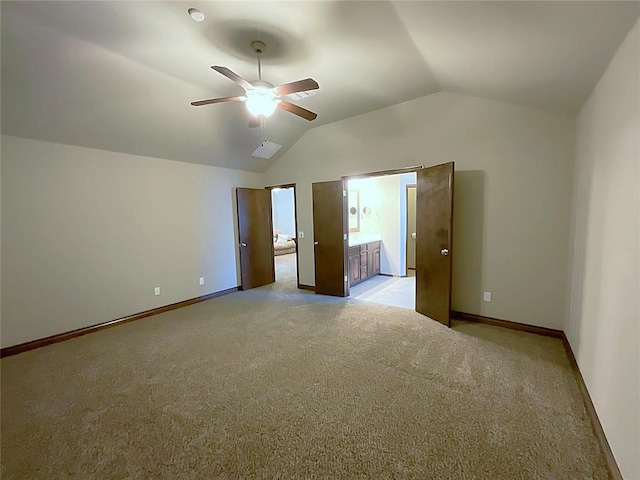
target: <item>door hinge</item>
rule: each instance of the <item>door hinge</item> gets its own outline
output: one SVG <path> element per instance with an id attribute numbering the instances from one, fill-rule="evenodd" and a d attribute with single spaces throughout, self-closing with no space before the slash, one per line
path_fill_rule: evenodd
<path id="1" fill-rule="evenodd" d="M 345 190 L 343 190 L 343 197 L 346 197 L 347 195 L 347 191 Z"/>
<path id="2" fill-rule="evenodd" d="M 348 280 L 348 278 L 346 274 L 344 277 L 344 282 L 346 283 Z"/>
<path id="3" fill-rule="evenodd" d="M 346 234 L 344 234 L 343 237 L 344 240 L 346 241 L 348 237 L 348 235 Z"/>

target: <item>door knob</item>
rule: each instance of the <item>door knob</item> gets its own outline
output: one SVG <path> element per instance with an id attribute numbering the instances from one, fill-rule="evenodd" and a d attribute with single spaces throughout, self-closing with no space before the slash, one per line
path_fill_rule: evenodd
<path id="1" fill-rule="evenodd" d="M 446 248 L 443 248 L 441 251 L 441 255 L 446 256 L 448 256 L 449 252 L 450 251 Z"/>
<path id="2" fill-rule="evenodd" d="M 243 242 L 241 244 L 242 247 L 247 247 L 247 244 Z"/>
<path id="3" fill-rule="evenodd" d="M 320 243 L 317 241 L 316 241 L 314 242 L 314 246 L 316 246 Z"/>

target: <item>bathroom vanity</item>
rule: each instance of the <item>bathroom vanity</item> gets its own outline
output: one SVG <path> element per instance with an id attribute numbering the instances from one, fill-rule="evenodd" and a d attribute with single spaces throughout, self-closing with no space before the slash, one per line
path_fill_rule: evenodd
<path id="1" fill-rule="evenodd" d="M 349 258 L 348 265 L 350 286 L 353 286 L 379 274 L 380 272 L 380 264 L 381 240 L 371 241 L 367 238 L 357 239 L 349 239 L 349 249 L 348 254 Z"/>

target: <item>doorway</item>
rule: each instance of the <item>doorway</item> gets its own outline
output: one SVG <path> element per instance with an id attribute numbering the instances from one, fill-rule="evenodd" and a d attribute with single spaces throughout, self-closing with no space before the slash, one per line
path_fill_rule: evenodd
<path id="1" fill-rule="evenodd" d="M 236 192 L 239 257 L 240 269 L 240 290 L 246 290 L 276 283 L 275 287 L 281 290 L 295 290 L 300 287 L 298 262 L 296 187 L 294 183 L 267 187 L 263 189 L 236 187 Z M 278 218 L 274 221 L 274 196 L 276 200 L 275 212 Z M 278 198 L 280 191 L 286 191 L 282 195 Z M 282 229 L 279 225 L 282 220 Z M 278 271 L 276 276 L 276 266 Z"/>
<path id="2" fill-rule="evenodd" d="M 402 173 L 347 179 L 347 202 L 349 231 L 348 238 L 348 262 L 350 289 L 350 296 L 355 299 L 381 304 L 411 309 L 415 309 L 415 276 L 407 276 L 407 220 L 409 216 L 406 192 L 407 186 L 416 184 L 417 176 L 415 172 Z M 415 202 L 413 212 L 415 220 Z"/>
<path id="3" fill-rule="evenodd" d="M 299 283 L 298 268 L 297 228 L 296 207 L 296 190 L 294 184 L 268 187 L 271 197 L 272 223 L 271 227 L 273 242 L 273 257 L 275 273 L 275 281 L 278 288 L 291 289 L 296 289 Z"/>
<path id="4" fill-rule="evenodd" d="M 340 180 L 312 184 L 316 293 L 339 296 L 349 296 L 352 284 L 368 279 L 379 268 L 381 274 L 383 254 L 381 240 L 367 238 L 366 244 L 348 245 L 349 236 L 358 225 L 367 204 L 349 205 L 349 197 L 360 202 L 360 194 L 349 193 L 349 180 L 361 178 L 386 176 L 412 172 L 416 172 L 416 238 L 415 311 L 450 327 L 451 320 L 453 215 L 453 192 L 455 167 L 453 161 L 430 167 L 420 166 L 344 177 Z"/>

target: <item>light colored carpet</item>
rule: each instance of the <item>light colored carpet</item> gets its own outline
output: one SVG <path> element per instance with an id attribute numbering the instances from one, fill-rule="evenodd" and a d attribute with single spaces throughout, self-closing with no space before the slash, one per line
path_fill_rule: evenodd
<path id="1" fill-rule="evenodd" d="M 559 340 L 479 324 L 459 323 L 451 330 L 410 310 L 287 290 L 274 285 L 222 297 L 1 360 L 1 471 L 3 479 L 88 479 L 343 478 L 496 479 L 607 479 L 604 462 L 581 401 L 579 391 Z"/>

